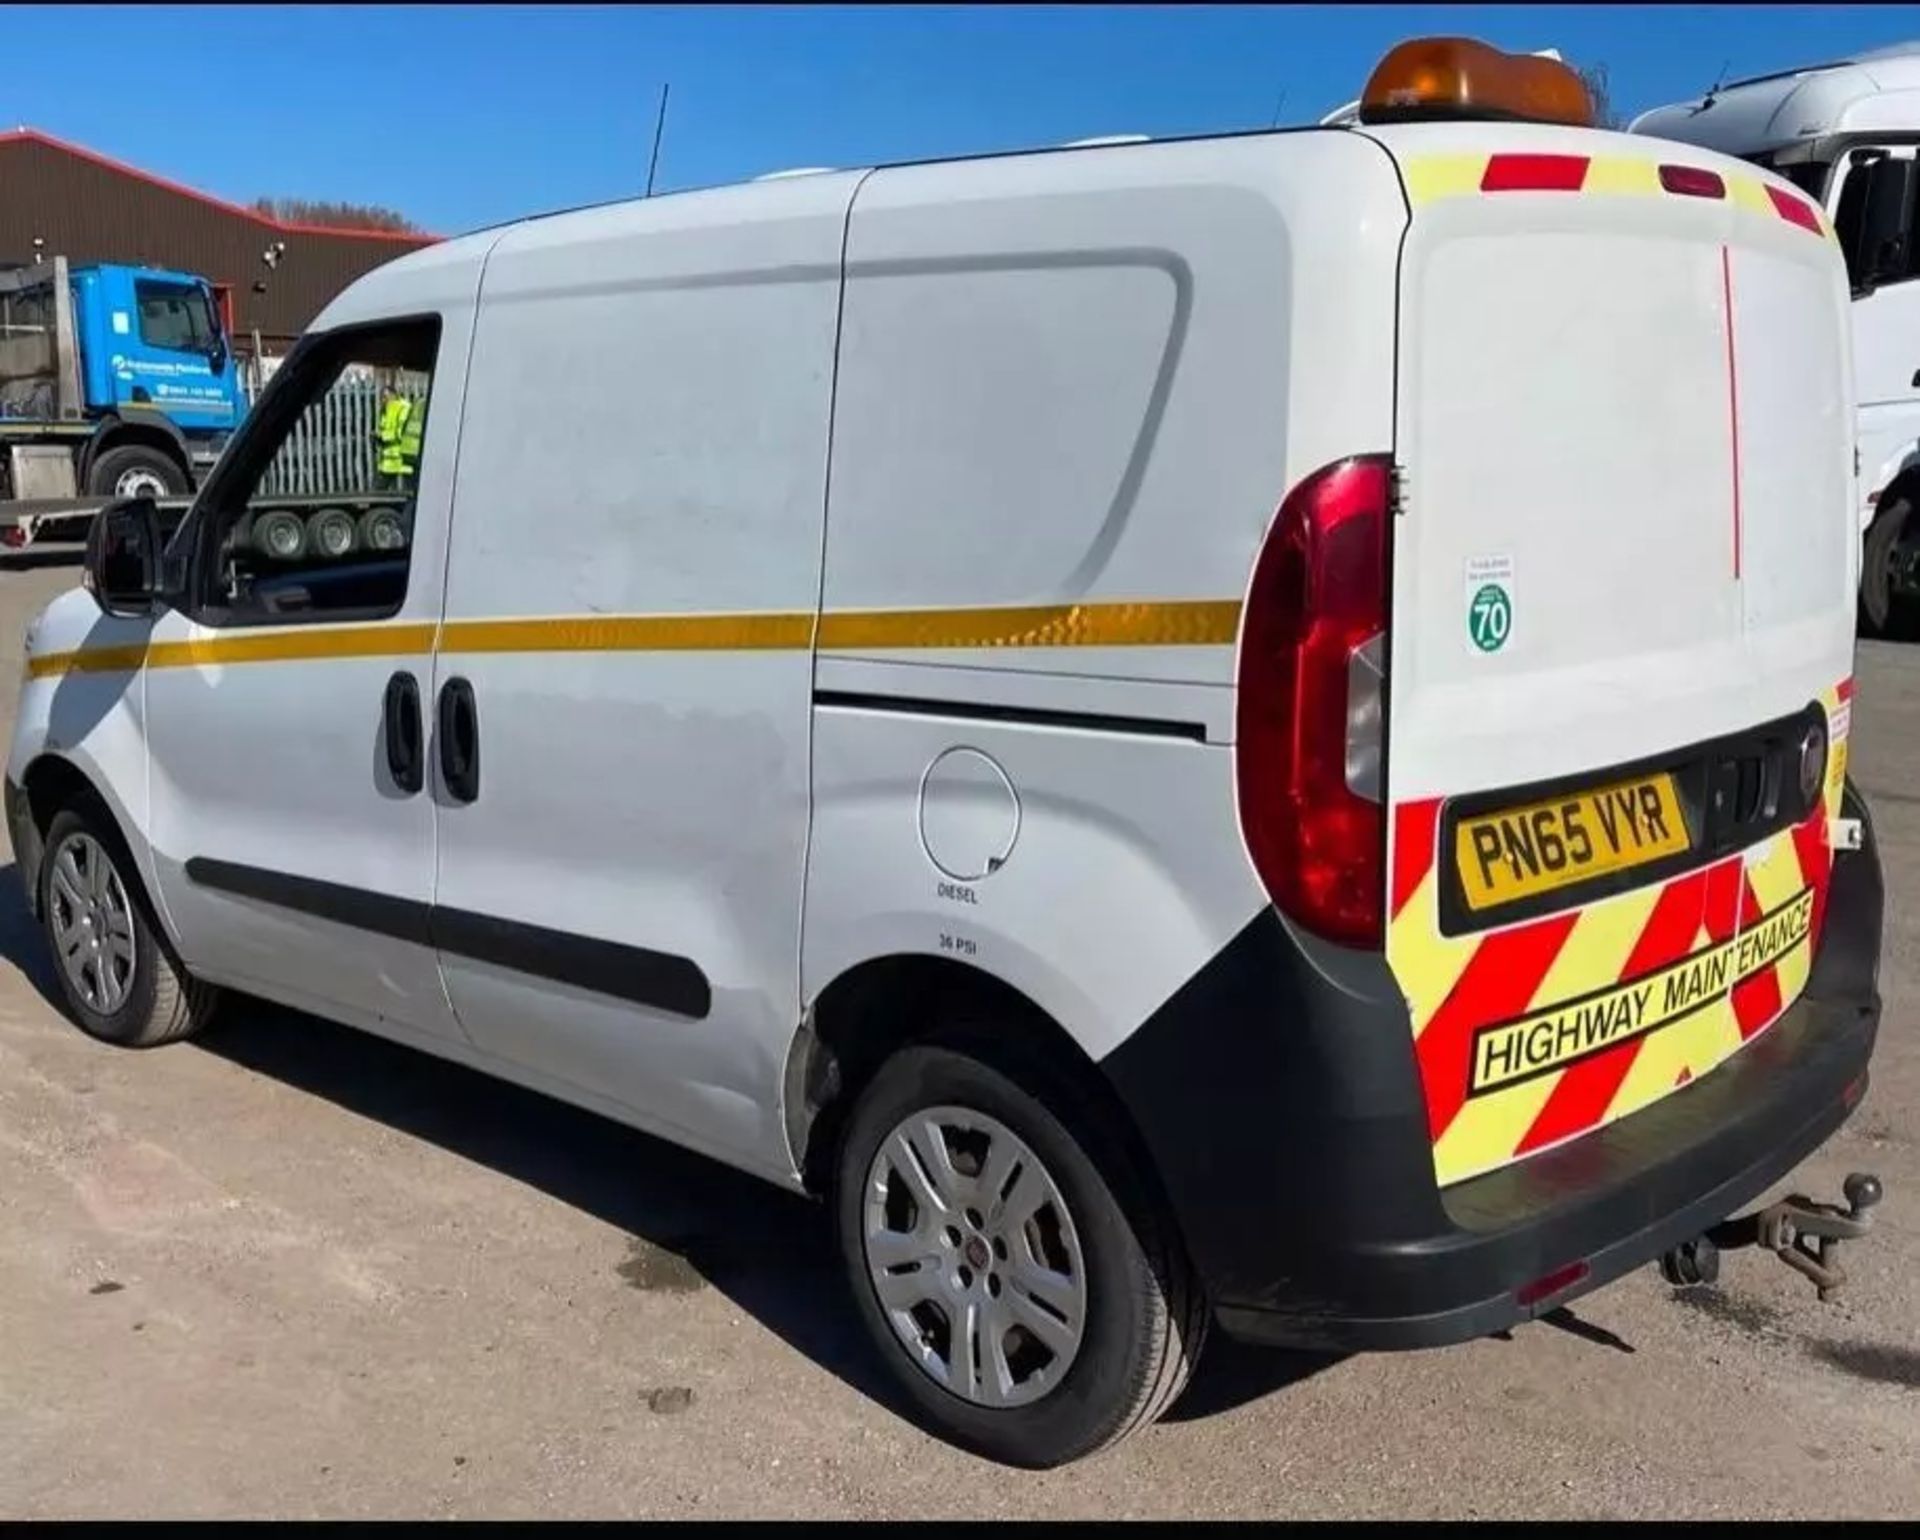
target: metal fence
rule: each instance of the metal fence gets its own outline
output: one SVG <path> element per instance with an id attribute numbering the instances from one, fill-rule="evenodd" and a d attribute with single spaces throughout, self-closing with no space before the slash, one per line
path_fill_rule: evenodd
<path id="1" fill-rule="evenodd" d="M 309 405 L 267 469 L 255 496 L 353 496 L 378 490 L 376 429 L 380 406 L 380 385 L 370 374 L 349 370 L 327 393 Z M 249 409 L 264 388 L 273 368 L 248 359 L 239 373 Z M 403 375 L 399 386 L 420 410 L 428 381 L 424 375 Z"/>

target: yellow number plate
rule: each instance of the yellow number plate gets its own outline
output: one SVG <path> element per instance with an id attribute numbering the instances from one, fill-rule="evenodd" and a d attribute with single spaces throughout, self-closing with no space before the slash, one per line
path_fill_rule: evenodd
<path id="1" fill-rule="evenodd" d="M 1652 862 L 1688 849 L 1690 840 L 1671 774 L 1664 773 L 1544 800 L 1523 807 L 1460 819 L 1455 830 L 1456 861 L 1467 906 L 1477 911 L 1551 891 L 1590 878 Z"/>

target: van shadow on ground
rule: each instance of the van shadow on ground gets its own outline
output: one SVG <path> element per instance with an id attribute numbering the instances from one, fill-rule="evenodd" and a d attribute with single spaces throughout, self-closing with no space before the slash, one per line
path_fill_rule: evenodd
<path id="1" fill-rule="evenodd" d="M 520 1181 L 633 1237 L 630 1255 L 606 1277 L 606 1286 L 681 1291 L 709 1284 L 795 1349 L 899 1415 L 917 1420 L 884 1374 L 850 1301 L 824 1207 L 600 1116 L 374 1036 L 248 997 L 234 997 L 205 1033 L 182 1051 L 205 1051 Z M 1187 1421 L 1232 1409 L 1296 1382 L 1337 1361 L 1333 1358 L 1244 1347 L 1215 1334 L 1193 1382 L 1165 1420 Z M 0 952 L 58 1012 L 58 985 L 41 931 L 22 898 L 16 868 L 0 865 Z"/>

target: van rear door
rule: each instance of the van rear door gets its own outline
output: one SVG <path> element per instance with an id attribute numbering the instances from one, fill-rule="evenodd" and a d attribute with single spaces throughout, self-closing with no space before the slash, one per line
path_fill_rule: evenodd
<path id="1" fill-rule="evenodd" d="M 1439 1178 L 1448 1183 L 1546 1148 L 1670 1094 L 1762 1032 L 1799 993 L 1813 953 L 1842 776 L 1853 644 L 1852 400 L 1845 273 L 1823 215 L 1784 182 L 1698 149 L 1587 131 L 1464 123 L 1370 130 L 1397 160 L 1412 212 L 1401 269 L 1396 455 L 1402 478 L 1394 536 L 1388 761 L 1390 820 L 1389 959 L 1410 1001 Z"/>

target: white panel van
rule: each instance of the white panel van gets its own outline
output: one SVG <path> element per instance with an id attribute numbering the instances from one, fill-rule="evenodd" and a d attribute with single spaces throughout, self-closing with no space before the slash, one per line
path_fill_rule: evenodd
<path id="1" fill-rule="evenodd" d="M 1342 1349 L 1429 1346 L 1509 1328 L 1656 1257 L 1699 1271 L 1737 1212 L 1828 1137 L 1860 1098 L 1877 1022 L 1881 880 L 1865 810 L 1847 783 L 1856 556 L 1847 283 L 1825 217 L 1774 176 L 1705 151 L 1523 118 L 1496 65 L 1445 54 L 1481 116 L 1384 71 L 1355 125 L 805 175 L 563 214 L 434 245 L 360 279 L 320 315 L 177 530 L 134 502 L 98 520 L 86 582 L 37 619 L 5 786 L 15 850 L 75 1019 L 97 1038 L 142 1047 L 189 1034 L 227 988 L 297 1005 L 551 1093 L 829 1202 L 861 1314 L 913 1403 L 944 1434 L 1001 1460 L 1047 1466 L 1092 1452 L 1156 1416 L 1182 1388 L 1211 1322 L 1243 1338 Z M 416 449 L 374 453 L 377 400 L 425 414 Z M 1822 1232 L 1856 1235 L 1875 1189 L 1859 1182 Z"/>

